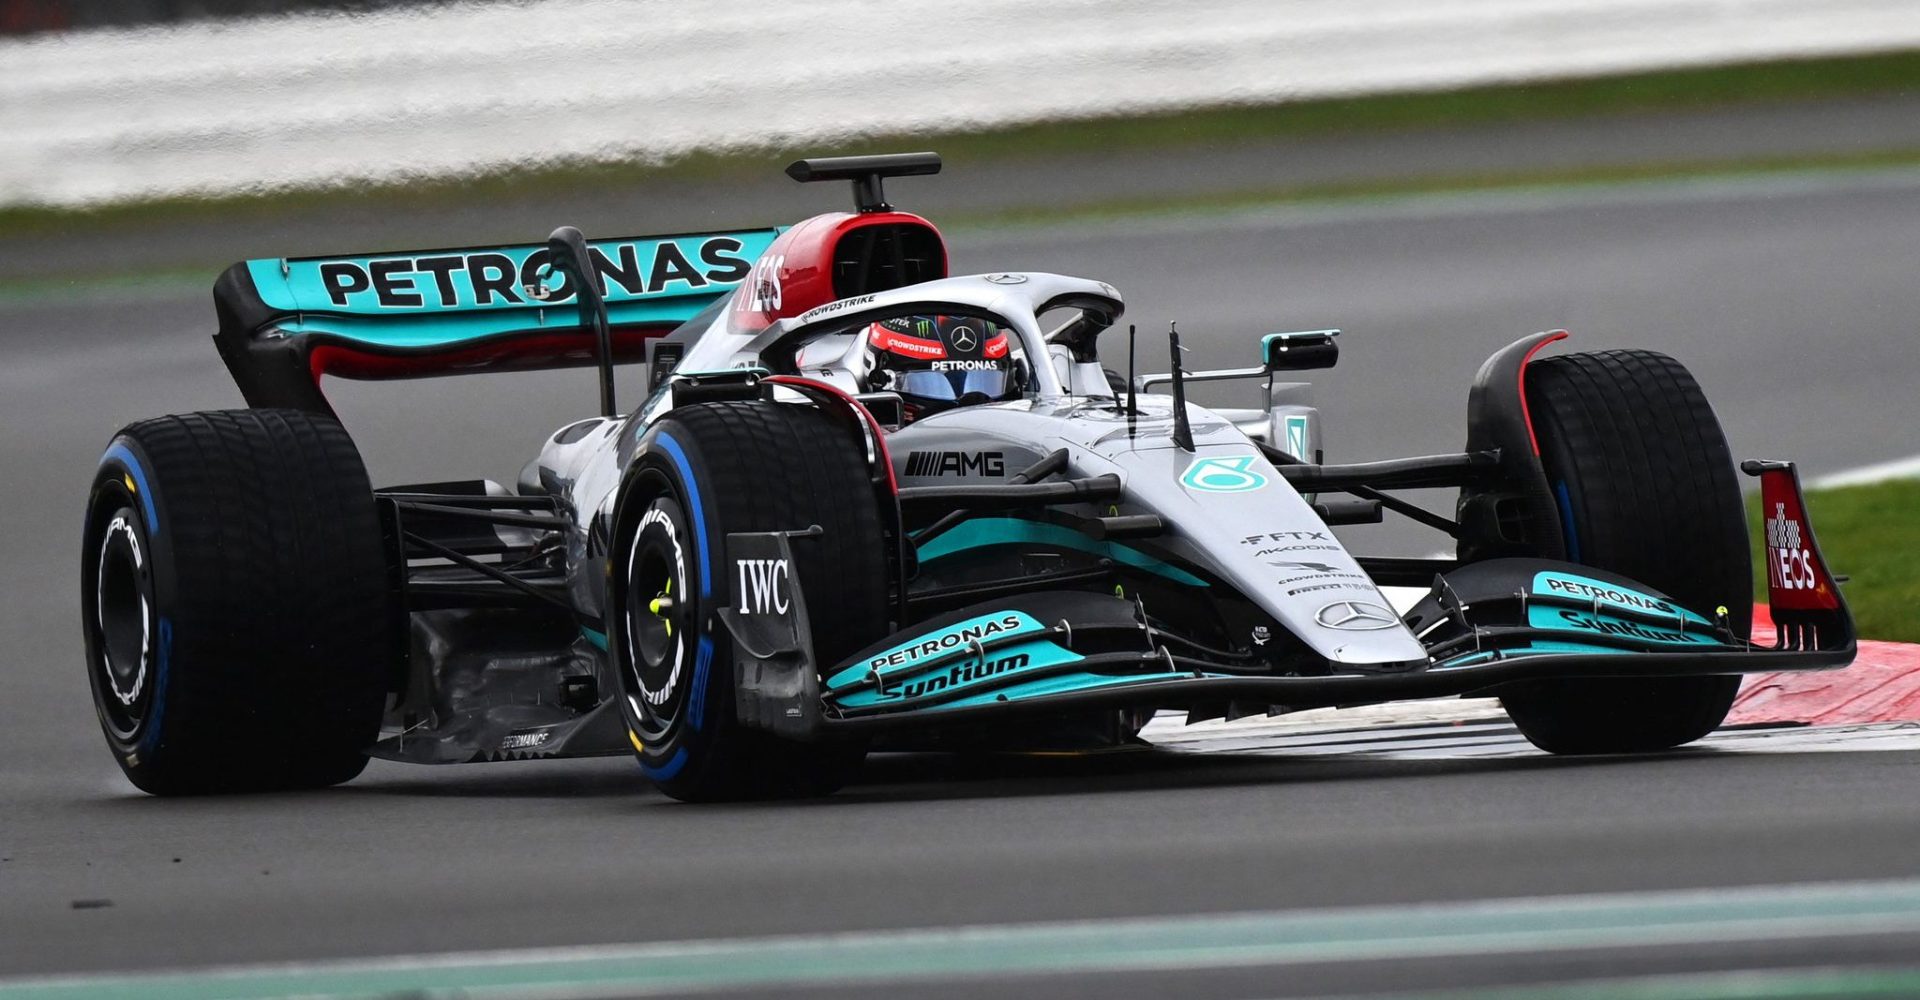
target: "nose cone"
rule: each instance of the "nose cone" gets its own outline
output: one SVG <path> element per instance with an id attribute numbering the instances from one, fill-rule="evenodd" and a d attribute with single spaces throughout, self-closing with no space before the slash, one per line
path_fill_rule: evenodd
<path id="1" fill-rule="evenodd" d="M 1127 497 L 1157 513 L 1191 544 L 1192 557 L 1286 627 L 1319 655 L 1336 664 L 1397 668 L 1426 660 L 1425 649 L 1403 623 L 1387 598 L 1330 529 L 1245 436 L 1228 423 L 1194 407 L 1195 451 L 1189 452 L 1164 441 L 1128 443 L 1118 439 L 1109 457 L 1126 470 Z"/>

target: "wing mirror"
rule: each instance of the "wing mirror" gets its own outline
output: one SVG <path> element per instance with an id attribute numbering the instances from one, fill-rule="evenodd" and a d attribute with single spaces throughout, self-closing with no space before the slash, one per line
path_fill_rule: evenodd
<path id="1" fill-rule="evenodd" d="M 1334 329 L 1272 333 L 1261 338 L 1263 370 L 1267 373 L 1334 368 L 1338 359 L 1338 349 L 1335 339 L 1341 331 Z"/>
<path id="2" fill-rule="evenodd" d="M 1341 333 L 1338 329 L 1273 333 L 1262 337 L 1262 365 L 1257 367 L 1190 372 L 1183 371 L 1185 383 L 1246 379 L 1269 378 L 1277 372 L 1333 368 L 1338 360 L 1338 349 L 1333 339 Z M 1136 388 L 1146 392 L 1155 386 L 1174 382 L 1173 374 L 1144 374 L 1136 379 Z"/>

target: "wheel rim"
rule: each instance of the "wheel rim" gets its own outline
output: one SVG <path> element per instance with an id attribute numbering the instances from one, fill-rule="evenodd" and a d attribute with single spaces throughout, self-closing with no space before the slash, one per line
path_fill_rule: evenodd
<path id="1" fill-rule="evenodd" d="M 692 634 L 686 559 L 677 505 L 664 498 L 655 501 L 642 517 L 626 563 L 625 668 L 629 702 L 637 720 L 636 733 L 644 742 L 656 743 L 678 724 L 690 681 Z"/>
<path id="2" fill-rule="evenodd" d="M 122 508 L 111 517 L 102 532 L 95 561 L 94 615 L 90 623 L 96 636 L 94 666 L 100 696 L 98 701 L 115 736 L 130 740 L 143 724 L 153 697 L 152 665 L 155 630 L 149 557 L 130 509 Z"/>

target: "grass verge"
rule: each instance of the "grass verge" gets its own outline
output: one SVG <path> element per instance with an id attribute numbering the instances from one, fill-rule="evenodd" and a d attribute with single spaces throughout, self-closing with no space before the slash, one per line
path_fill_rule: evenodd
<path id="1" fill-rule="evenodd" d="M 1269 139 L 1507 123 L 1920 92 L 1920 50 L 1876 55 L 1730 65 L 1552 82 L 1477 87 L 1455 91 L 1388 94 L 1272 105 L 1215 108 L 1027 125 L 986 132 L 885 134 L 838 145 L 835 151 L 847 154 L 934 147 L 955 161 L 1015 160 L 1050 156 L 1241 144 Z M 761 177 L 769 159 L 815 150 L 761 148 L 691 155 L 662 163 L 569 163 L 511 170 L 477 177 L 421 179 L 316 189 L 291 189 L 231 196 L 166 198 L 81 209 L 23 206 L 0 208 L 0 236 L 68 232 L 76 229 L 180 222 L 212 215 L 237 216 L 325 210 L 341 205 L 460 205 L 486 200 L 623 188 L 663 180 L 722 180 Z"/>
<path id="2" fill-rule="evenodd" d="M 1806 495 L 1807 511 L 1825 558 L 1836 574 L 1848 578 L 1842 589 L 1863 638 L 1920 643 L 1920 478 L 1849 487 L 1809 490 Z M 1764 566 L 1761 556 L 1762 516 L 1757 492 L 1749 500 L 1749 523 L 1752 530 L 1755 567 Z M 1766 600 L 1766 576 L 1756 577 L 1756 600 Z"/>

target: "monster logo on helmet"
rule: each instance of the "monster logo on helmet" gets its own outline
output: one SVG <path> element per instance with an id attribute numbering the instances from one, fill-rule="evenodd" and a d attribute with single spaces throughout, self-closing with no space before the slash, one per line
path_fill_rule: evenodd
<path id="1" fill-rule="evenodd" d="M 1011 342 L 1007 329 L 975 316 L 923 315 L 887 319 L 870 325 L 866 332 L 868 391 L 892 391 L 902 397 L 909 420 L 959 406 L 1010 399 L 1021 393 L 1011 354 Z"/>

